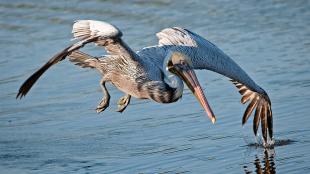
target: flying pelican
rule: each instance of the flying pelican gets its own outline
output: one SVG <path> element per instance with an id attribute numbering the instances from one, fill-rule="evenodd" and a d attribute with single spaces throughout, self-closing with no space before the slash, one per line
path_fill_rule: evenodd
<path id="1" fill-rule="evenodd" d="M 266 144 L 269 136 L 269 140 L 273 140 L 273 120 L 272 115 L 271 102 L 266 92 L 259 86 L 228 56 L 215 45 L 197 34 L 186 29 L 176 27 L 164 29 L 157 34 L 159 41 L 158 45 L 147 47 L 135 52 L 127 46 L 121 38 L 123 33 L 115 26 L 106 22 L 90 20 L 78 20 L 73 25 L 72 33 L 77 42 L 69 46 L 54 56 L 44 65 L 26 80 L 20 88 L 16 98 L 21 98 L 25 96 L 37 80 L 48 68 L 69 56 L 69 60 L 82 67 L 96 68 L 102 76 L 100 83 L 103 93 L 103 97 L 96 109 L 98 113 L 104 111 L 109 105 L 110 96 L 105 84 L 110 82 L 125 94 L 118 102 L 118 111 L 121 112 L 129 105 L 131 96 L 142 99 L 149 99 L 161 103 L 170 103 L 175 102 L 182 97 L 183 92 L 184 82 L 195 96 L 202 106 L 213 123 L 215 122 L 216 118 L 206 98 L 193 69 L 204 69 L 213 71 L 228 77 L 237 88 L 242 96 L 241 103 L 244 104 L 249 102 L 242 119 L 244 125 L 254 110 L 253 131 L 256 136 L 260 122 L 264 144 Z M 88 43 L 94 43 L 99 46 L 104 47 L 108 54 L 101 57 L 94 57 L 78 50 Z"/>

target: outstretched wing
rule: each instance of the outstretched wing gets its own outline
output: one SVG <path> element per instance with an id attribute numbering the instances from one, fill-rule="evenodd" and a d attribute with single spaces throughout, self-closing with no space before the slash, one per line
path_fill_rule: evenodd
<path id="1" fill-rule="evenodd" d="M 143 58 L 141 59 L 149 59 L 156 63 L 159 66 L 163 66 L 164 59 L 167 54 L 172 51 L 177 51 L 188 56 L 191 60 L 195 69 L 205 69 L 213 71 L 223 75 L 231 79 L 238 88 L 242 96 L 242 102 L 244 105 L 247 101 L 251 101 L 245 112 L 242 123 L 245 123 L 254 109 L 256 109 L 253 127 L 254 133 L 256 136 L 258 127 L 260 122 L 262 123 L 262 131 L 265 142 L 267 142 L 267 132 L 268 130 L 270 139 L 272 139 L 272 130 L 273 132 L 271 104 L 267 93 L 252 80 L 243 69 L 221 50 L 215 45 L 197 34 L 185 29 L 177 27 L 172 28 L 167 28 L 156 34 L 159 40 L 158 45 L 144 48 L 137 53 Z"/>
<path id="2" fill-rule="evenodd" d="M 96 43 L 97 45 L 104 46 L 109 54 L 118 54 L 122 53 L 125 54 L 129 54 L 130 50 L 128 51 L 126 46 L 121 40 L 122 33 L 119 29 L 112 25 L 104 22 L 89 20 L 79 20 L 74 23 L 72 32 L 75 39 L 79 40 L 79 41 L 69 46 L 54 56 L 45 64 L 25 81 L 20 88 L 16 98 L 21 98 L 25 96 L 34 84 L 40 77 L 43 73 L 53 65 L 65 59 L 68 55 L 74 51 L 79 49 L 85 45 L 92 42 Z"/>

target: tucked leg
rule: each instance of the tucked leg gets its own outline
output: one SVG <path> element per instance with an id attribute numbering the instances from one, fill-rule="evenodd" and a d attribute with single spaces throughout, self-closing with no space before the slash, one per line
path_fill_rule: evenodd
<path id="1" fill-rule="evenodd" d="M 105 81 L 106 82 L 104 78 L 102 78 L 100 82 L 100 85 L 102 89 L 103 95 L 103 97 L 96 109 L 97 113 L 99 113 L 103 111 L 109 106 L 110 96 L 110 95 L 105 85 Z"/>
<path id="2" fill-rule="evenodd" d="M 131 96 L 128 94 L 126 94 L 126 95 L 120 98 L 117 104 L 118 104 L 118 108 L 117 112 L 123 112 L 129 104 L 130 102 Z"/>

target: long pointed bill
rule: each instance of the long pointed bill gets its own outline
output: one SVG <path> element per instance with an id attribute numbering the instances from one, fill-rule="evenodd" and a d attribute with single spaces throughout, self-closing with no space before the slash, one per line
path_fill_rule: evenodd
<path id="1" fill-rule="evenodd" d="M 197 99 L 205 110 L 208 116 L 211 120 L 214 125 L 214 122 L 215 124 L 216 118 L 208 102 L 200 85 L 195 73 L 192 69 L 188 68 L 185 69 L 187 70 L 182 70 L 178 71 L 179 75 L 181 75 L 181 76 L 185 82 Z"/>

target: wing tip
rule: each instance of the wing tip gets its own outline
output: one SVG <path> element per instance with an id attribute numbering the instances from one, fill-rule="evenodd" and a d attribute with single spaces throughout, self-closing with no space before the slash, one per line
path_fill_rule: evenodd
<path id="1" fill-rule="evenodd" d="M 16 99 L 21 99 L 26 95 L 24 94 L 23 93 L 19 91 L 17 95 L 16 94 Z"/>
<path id="2" fill-rule="evenodd" d="M 17 100 L 18 99 L 22 100 L 20 99 L 22 99 L 24 95 L 23 96 L 20 90 L 17 94 L 15 99 Z"/>
<path id="3" fill-rule="evenodd" d="M 253 132 L 256 137 L 258 133 L 258 129 L 261 122 L 262 136 L 264 145 L 265 144 L 269 144 L 268 141 L 272 142 L 274 138 L 273 137 L 273 120 L 272 115 L 271 102 L 269 97 L 267 93 L 262 89 L 263 92 L 255 92 L 249 89 L 244 85 L 235 80 L 231 79 L 229 80 L 238 88 L 239 92 L 242 96 L 241 103 L 244 104 L 250 101 L 250 103 L 247 107 L 242 118 L 242 126 L 245 124 L 252 113 L 255 110 L 253 121 Z"/>
<path id="4" fill-rule="evenodd" d="M 272 142 L 273 140 L 273 121 L 271 107 L 271 103 L 268 96 L 263 95 L 260 99 L 261 104 L 260 108 L 256 108 L 259 109 L 260 109 L 260 111 L 258 115 L 255 114 L 255 117 L 259 117 L 260 118 L 256 118 L 256 124 L 255 122 L 253 123 L 255 127 L 254 132 L 255 135 L 257 135 L 259 124 L 261 124 L 261 128 L 263 141 L 264 146 L 270 144 L 269 141 Z M 257 120 L 258 119 L 260 120 Z"/>
<path id="5" fill-rule="evenodd" d="M 17 95 L 16 94 L 16 99 L 21 99 L 25 97 L 30 90 L 34 84 L 38 79 L 41 75 L 42 74 L 38 74 L 38 71 L 37 71 L 24 82 L 19 89 Z"/>

